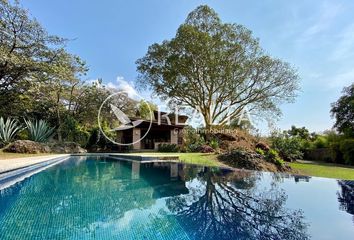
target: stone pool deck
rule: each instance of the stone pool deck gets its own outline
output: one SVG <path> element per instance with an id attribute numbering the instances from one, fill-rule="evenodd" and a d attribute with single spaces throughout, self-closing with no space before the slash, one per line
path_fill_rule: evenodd
<path id="1" fill-rule="evenodd" d="M 14 170 L 22 168 L 33 165 L 51 160 L 60 157 L 67 157 L 71 155 L 69 154 L 54 154 L 56 155 L 38 156 L 20 158 L 16 158 L 10 159 L 0 160 L 0 173 L 8 172 Z"/>

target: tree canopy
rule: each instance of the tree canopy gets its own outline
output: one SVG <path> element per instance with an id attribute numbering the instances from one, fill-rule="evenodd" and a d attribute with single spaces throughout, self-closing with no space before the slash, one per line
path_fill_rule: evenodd
<path id="1" fill-rule="evenodd" d="M 299 88 L 297 74 L 290 64 L 266 54 L 259 44 L 259 40 L 252 36 L 252 32 L 242 25 L 223 23 L 213 9 L 202 4 L 189 14 L 186 20 L 178 29 L 175 37 L 150 46 L 145 56 L 137 60 L 137 69 L 140 74 L 138 80 L 141 86 L 148 86 L 162 98 L 171 98 L 176 104 L 184 104 L 200 112 L 204 119 L 205 124 L 208 128 L 214 124 L 225 125 L 229 120 L 237 117 L 245 110 L 262 117 L 280 115 L 279 103 L 293 101 Z"/>
<path id="2" fill-rule="evenodd" d="M 39 22 L 25 9 L 20 5 L 19 1 L 0 0 L 0 116 L 5 118 L 12 117 L 21 121 L 25 118 L 46 120 L 51 126 L 56 127 L 58 140 L 76 141 L 85 146 L 85 141 L 80 140 L 87 138 L 90 130 L 97 126 L 97 118 L 91 115 L 97 113 L 101 104 L 114 90 L 104 86 L 101 79 L 92 84 L 83 82 L 82 78 L 88 70 L 85 62 L 79 57 L 67 51 L 66 46 L 68 40 L 58 36 L 49 34 Z M 102 114 L 109 117 L 109 109 L 103 109 Z M 125 97 L 122 101 L 127 105 L 128 101 Z"/>
<path id="3" fill-rule="evenodd" d="M 340 132 L 354 137 L 354 83 L 349 86 L 343 89 L 343 94 L 338 100 L 338 101 L 332 104 L 331 112 L 333 117 L 335 118 L 335 123 L 334 127 Z"/>

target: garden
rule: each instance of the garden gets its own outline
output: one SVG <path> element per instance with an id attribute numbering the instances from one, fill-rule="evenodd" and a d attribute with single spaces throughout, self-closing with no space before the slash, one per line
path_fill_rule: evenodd
<path id="1" fill-rule="evenodd" d="M 331 113 L 335 121 L 333 129 L 318 133 L 312 133 L 304 127 L 293 126 L 290 130 L 275 130 L 268 136 L 260 136 L 249 121 L 238 121 L 241 112 L 247 107 L 254 109 L 260 116 L 279 116 L 279 104 L 293 102 L 299 89 L 299 76 L 291 65 L 269 55 L 261 48 L 259 40 L 253 36 L 251 31 L 242 25 L 223 23 L 214 10 L 204 4 L 191 12 L 184 23 L 178 28 L 176 36 L 159 44 L 151 45 L 145 55 L 136 61 L 139 86 L 149 89 L 161 98 L 172 98 L 175 103 L 188 105 L 191 109 L 199 109 L 204 122 L 204 127 L 185 126 L 182 144 L 159 144 L 158 152 L 178 152 L 182 160 L 197 164 L 226 165 L 234 167 L 265 171 L 301 173 L 342 178 L 352 178 L 354 161 L 354 84 L 344 88 L 342 97 L 331 106 Z M 78 56 L 69 52 L 66 46 L 71 41 L 56 35 L 52 35 L 17 2 L 12 4 L 7 1 L 0 1 L 1 31 L 0 46 L 0 158 L 28 156 L 32 154 L 103 152 L 117 152 L 122 150 L 103 136 L 102 132 L 111 127 L 117 120 L 111 113 L 110 109 L 103 108 L 101 112 L 106 120 L 99 129 L 96 113 L 106 98 L 120 90 L 106 85 L 102 78 L 92 81 L 82 80 L 89 69 L 85 61 Z M 138 102 L 124 93 L 116 104 L 127 113 L 134 114 L 138 111 L 143 119 L 148 107 L 145 102 Z M 195 69 L 210 69 L 202 73 L 208 76 L 201 79 Z M 228 56 L 240 54 L 243 60 L 236 60 Z M 216 133 L 222 129 L 231 130 L 232 134 Z M 215 51 L 204 51 L 205 46 L 214 46 Z M 201 24 L 202 20 L 212 24 L 207 28 Z M 231 115 L 225 116 L 224 111 L 232 109 Z M 150 108 L 156 108 L 155 103 L 147 102 Z M 339 175 L 330 175 L 333 169 Z M 187 49 L 190 53 L 185 55 L 181 54 Z M 230 125 L 225 125 L 228 119 L 232 120 Z M 295 162 L 302 159 L 309 161 Z M 249 49 L 243 52 L 238 49 Z"/>

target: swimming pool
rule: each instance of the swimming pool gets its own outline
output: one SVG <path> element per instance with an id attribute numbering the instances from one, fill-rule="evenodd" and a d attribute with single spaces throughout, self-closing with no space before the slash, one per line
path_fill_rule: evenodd
<path id="1" fill-rule="evenodd" d="M 0 239 L 172 239 L 307 239 L 354 239 L 354 182 L 346 181 L 247 171 L 233 171 L 229 169 L 214 168 L 173 163 L 153 162 L 147 163 L 124 161 L 101 157 L 71 157 L 71 158 L 0 191 Z"/>

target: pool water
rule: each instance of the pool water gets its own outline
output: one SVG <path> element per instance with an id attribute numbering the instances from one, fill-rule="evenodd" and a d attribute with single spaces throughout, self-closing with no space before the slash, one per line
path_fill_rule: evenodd
<path id="1" fill-rule="evenodd" d="M 138 239 L 211 239 L 215 240 L 222 239 L 354 239 L 354 182 L 257 172 L 243 171 L 161 162 L 147 163 L 120 161 L 108 158 L 90 157 L 73 157 L 0 191 L 0 239 Z"/>

